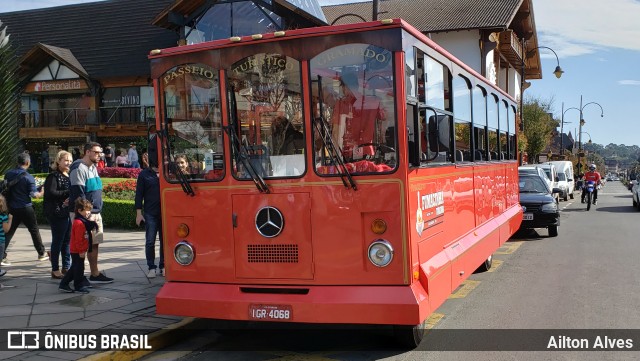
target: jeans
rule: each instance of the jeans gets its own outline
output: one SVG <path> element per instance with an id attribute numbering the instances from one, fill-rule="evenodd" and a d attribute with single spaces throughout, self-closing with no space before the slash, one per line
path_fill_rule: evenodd
<path id="1" fill-rule="evenodd" d="M 149 271 L 157 268 L 155 264 L 155 247 L 156 235 L 159 234 L 160 246 L 160 253 L 159 268 L 162 269 L 164 268 L 163 239 L 161 219 L 159 215 L 158 216 L 144 215 L 145 221 L 145 254 Z"/>
<path id="2" fill-rule="evenodd" d="M 70 240 L 71 222 L 68 216 L 64 218 L 47 217 L 51 228 L 52 240 L 50 252 L 51 252 L 50 257 L 52 267 L 52 271 L 59 271 L 59 259 L 62 255 L 62 268 L 69 270 L 71 262 L 70 251 Z"/>
<path id="3" fill-rule="evenodd" d="M 10 230 L 6 233 L 5 250 L 3 259 L 7 257 L 7 250 L 11 240 L 17 229 L 21 223 L 24 223 L 28 230 L 31 236 L 34 248 L 35 248 L 39 256 L 45 255 L 45 248 L 42 242 L 34 210 L 32 206 L 28 206 L 24 208 L 11 209 L 10 212 L 13 217 L 11 224 Z"/>

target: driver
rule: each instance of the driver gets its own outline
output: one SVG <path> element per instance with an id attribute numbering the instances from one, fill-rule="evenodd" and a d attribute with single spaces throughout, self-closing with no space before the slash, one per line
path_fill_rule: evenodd
<path id="1" fill-rule="evenodd" d="M 581 198 L 581 203 L 585 203 L 585 198 L 587 190 L 586 187 L 586 183 L 589 181 L 593 181 L 595 185 L 593 192 L 593 204 L 597 206 L 597 199 L 598 193 L 597 186 L 601 184 L 601 176 L 596 170 L 596 165 L 592 163 L 589 167 L 589 171 L 584 174 L 583 182 L 585 186 L 583 188 Z"/>

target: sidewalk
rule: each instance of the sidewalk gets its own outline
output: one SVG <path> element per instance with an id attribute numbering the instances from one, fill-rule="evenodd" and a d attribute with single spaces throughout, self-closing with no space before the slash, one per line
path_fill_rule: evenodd
<path id="1" fill-rule="evenodd" d="M 164 277 L 146 278 L 147 268 L 144 253 L 144 231 L 131 232 L 106 229 L 105 242 L 100 246 L 99 261 L 100 269 L 115 280 L 112 284 L 94 284 L 89 294 L 71 293 L 62 293 L 58 291 L 59 280 L 50 278 L 51 267 L 49 261 L 38 261 L 30 236 L 25 227 L 21 225 L 10 244 L 8 258 L 12 265 L 1 267 L 8 272 L 0 281 L 4 288 L 0 289 L 0 330 L 74 330 L 81 334 L 93 330 L 135 330 L 149 335 L 149 340 L 155 350 L 165 346 L 174 337 L 167 337 L 168 330 L 181 327 L 191 322 L 189 318 L 155 315 L 155 296 L 164 282 Z M 75 360 L 90 356 L 91 360 L 113 359 L 117 356 L 119 360 L 135 359 L 143 354 L 130 351 L 105 352 L 101 351 L 70 351 L 12 350 L 0 352 L 0 359 L 15 360 L 33 360 L 54 359 Z M 43 226 L 40 231 L 46 250 L 50 248 L 51 235 L 48 226 Z M 6 345 L 7 340 L 0 339 L 0 345 Z M 89 274 L 89 266 L 85 267 L 85 275 Z"/>

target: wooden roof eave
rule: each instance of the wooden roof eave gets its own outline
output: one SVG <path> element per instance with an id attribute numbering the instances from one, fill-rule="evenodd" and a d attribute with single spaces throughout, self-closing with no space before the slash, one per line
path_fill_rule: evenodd
<path id="1" fill-rule="evenodd" d="M 81 69 L 70 63 L 65 59 L 61 57 L 56 53 L 52 51 L 41 43 L 37 43 L 34 47 L 25 54 L 20 61 L 20 70 L 19 77 L 22 82 L 27 82 L 29 78 L 33 76 L 40 71 L 43 63 L 50 58 L 54 58 L 84 79 L 90 82 L 91 79 L 84 69 Z"/>

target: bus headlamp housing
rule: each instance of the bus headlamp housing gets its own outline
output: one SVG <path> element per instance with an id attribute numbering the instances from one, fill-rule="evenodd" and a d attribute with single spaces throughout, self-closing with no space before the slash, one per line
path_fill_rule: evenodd
<path id="1" fill-rule="evenodd" d="M 181 241 L 175 246 L 174 251 L 174 257 L 177 263 L 181 265 L 186 266 L 192 263 L 195 257 L 195 253 L 193 247 L 189 243 L 185 241 Z"/>
<path id="2" fill-rule="evenodd" d="M 368 249 L 368 257 L 372 264 L 378 267 L 384 267 L 390 264 L 393 258 L 393 248 L 389 242 L 383 239 L 378 239 L 371 243 Z"/>

